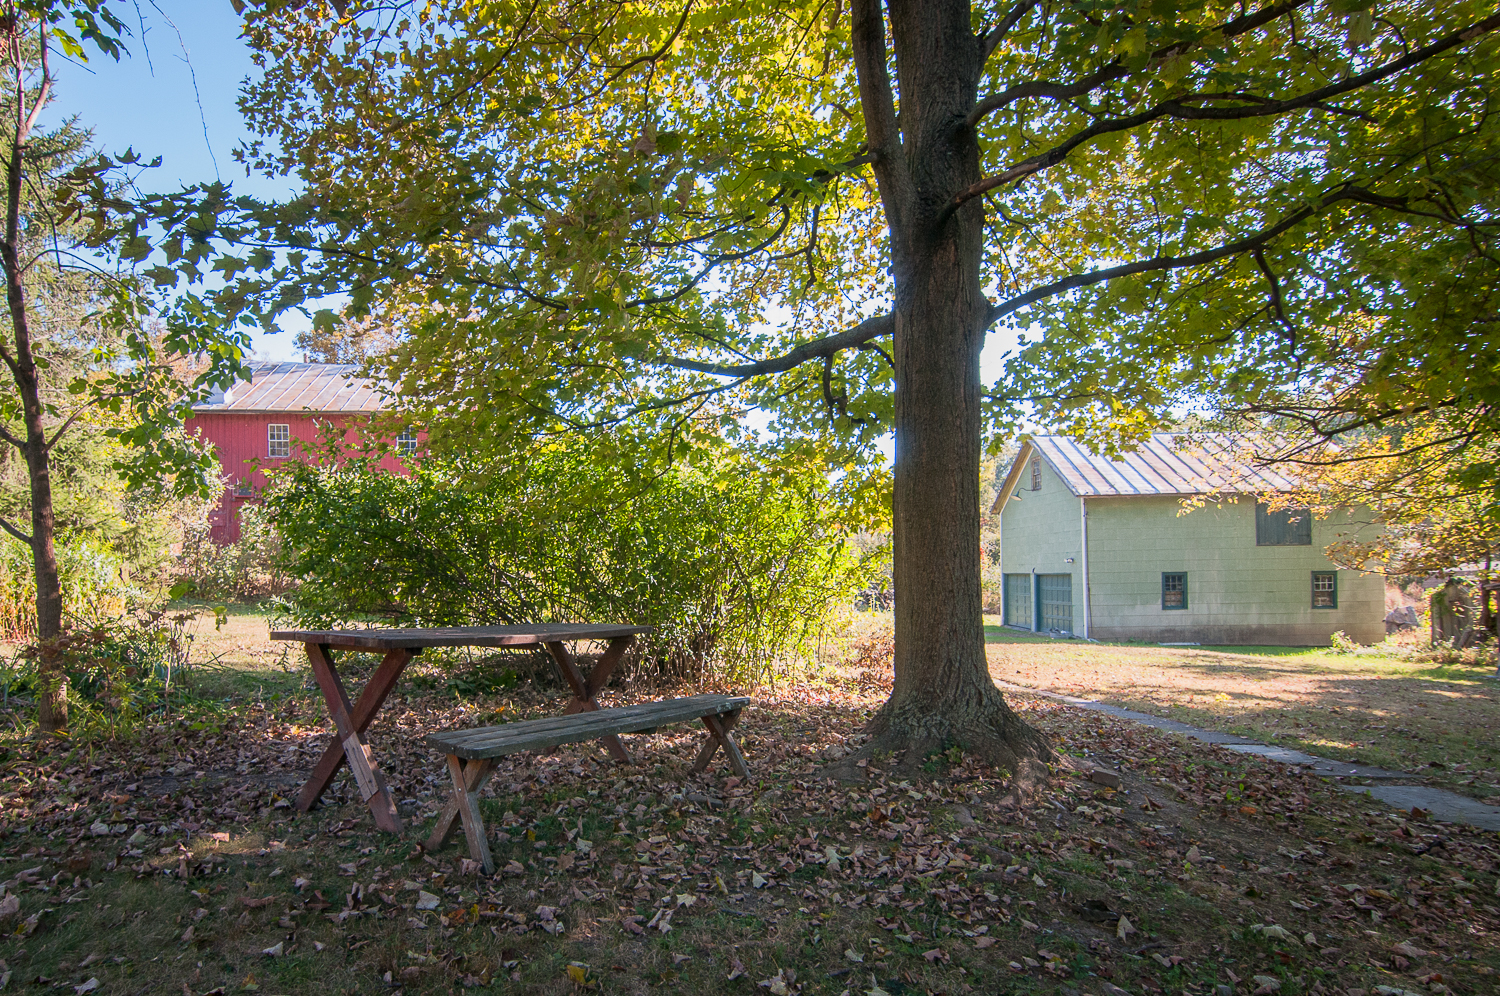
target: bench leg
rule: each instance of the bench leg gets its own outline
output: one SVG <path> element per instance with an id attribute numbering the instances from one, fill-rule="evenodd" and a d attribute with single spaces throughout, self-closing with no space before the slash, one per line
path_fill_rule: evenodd
<path id="1" fill-rule="evenodd" d="M 453 784 L 453 798 L 449 806 L 440 817 L 432 835 L 427 842 L 426 849 L 430 852 L 441 847 L 451 835 L 455 824 L 449 811 L 455 811 L 463 826 L 471 858 L 480 864 L 488 876 L 495 872 L 494 861 L 490 851 L 479 807 L 479 793 L 494 768 L 494 762 L 489 759 L 472 760 L 466 766 L 456 755 L 447 755 L 447 764 Z"/>
<path id="2" fill-rule="evenodd" d="M 731 730 L 738 723 L 741 713 L 737 710 L 728 714 L 703 716 L 701 720 L 708 731 L 708 735 L 691 769 L 692 773 L 699 773 L 705 770 L 713 756 L 719 748 L 723 748 L 732 769 L 741 777 L 749 777 L 749 771 L 743 756 L 733 738 Z"/>
<path id="3" fill-rule="evenodd" d="M 440 849 L 447 844 L 460 823 L 461 809 L 460 797 L 456 792 L 450 799 L 439 816 L 432 832 L 424 846 L 429 853 Z M 464 767 L 465 789 L 467 794 L 480 792 L 494 770 L 494 761 L 490 759 L 469 761 Z"/>

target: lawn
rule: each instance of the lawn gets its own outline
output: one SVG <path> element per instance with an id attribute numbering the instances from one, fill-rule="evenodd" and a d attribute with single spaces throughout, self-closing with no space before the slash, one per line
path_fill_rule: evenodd
<path id="1" fill-rule="evenodd" d="M 1500 726 L 1500 683 L 1493 679 L 1494 667 L 1423 663 L 1392 650 L 1341 654 L 1325 649 L 1266 647 L 1172 647 L 1108 644 L 1038 638 L 990 624 L 986 629 L 992 676 L 1005 681 L 1110 703 L 1216 730 L 1246 736 L 1336 759 L 1410 772 L 1428 782 L 1481 798 L 1500 797 L 1500 753 L 1493 731 Z"/>
<path id="2" fill-rule="evenodd" d="M 412 832 L 402 838 L 377 833 L 348 783 L 337 782 L 327 806 L 303 816 L 286 803 L 329 735 L 321 705 L 298 664 L 257 641 L 249 617 L 201 645 L 252 649 L 197 677 L 196 698 L 119 740 L 52 744 L 10 738 L 0 743 L 0 880 L 20 908 L 0 918 L 0 973 L 14 990 L 113 993 L 718 993 L 767 994 L 1061 993 L 1092 996 L 1151 993 L 1359 996 L 1382 985 L 1422 992 L 1492 992 L 1500 963 L 1495 836 L 1388 814 L 1304 774 L 1028 695 L 1012 699 L 1067 758 L 1041 796 L 1020 813 L 1003 807 L 1004 777 L 953 750 L 912 777 L 875 762 L 864 785 L 821 781 L 817 769 L 859 742 L 858 728 L 884 696 L 870 674 L 756 690 L 741 738 L 755 777 L 684 779 L 698 736 L 685 726 L 631 739 L 640 765 L 617 769 L 594 744 L 504 759 L 484 801 L 501 875 L 488 880 L 465 871 L 461 839 L 433 855 L 416 845 L 447 789 L 439 758 L 417 742 L 422 729 L 556 712 L 566 693 L 533 684 L 477 695 L 484 669 L 419 663 L 371 731 Z M 1120 772 L 1118 792 L 1083 775 L 1094 764 Z M 617 702 L 655 692 L 611 691 Z"/>

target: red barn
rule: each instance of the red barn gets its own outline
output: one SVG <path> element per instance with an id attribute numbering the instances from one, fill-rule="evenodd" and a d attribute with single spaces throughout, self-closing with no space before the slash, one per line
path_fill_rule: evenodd
<path id="1" fill-rule="evenodd" d="M 211 535 L 215 542 L 228 544 L 239 538 L 239 509 L 245 502 L 255 502 L 267 482 L 266 470 L 299 454 L 298 443 L 316 444 L 329 426 L 343 433 L 344 442 L 352 448 L 361 442 L 361 428 L 382 406 L 381 398 L 370 381 L 357 376 L 357 365 L 280 362 L 252 363 L 252 379 L 205 399 L 185 425 L 190 435 L 195 432 L 215 446 L 226 488 L 212 517 Z M 402 468 L 397 454 L 415 452 L 419 441 L 418 433 L 405 429 L 395 438 L 395 453 L 384 456 L 379 466 L 399 473 Z"/>

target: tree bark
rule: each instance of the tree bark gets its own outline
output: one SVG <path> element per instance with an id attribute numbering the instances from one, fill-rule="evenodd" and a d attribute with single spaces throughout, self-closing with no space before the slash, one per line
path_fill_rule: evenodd
<path id="1" fill-rule="evenodd" d="M 6 166 L 6 213 L 4 239 L 0 241 L 0 266 L 4 272 L 6 297 L 13 333 L 13 355 L 7 357 L 22 403 L 26 437 L 22 448 L 28 470 L 31 504 L 31 545 L 36 591 L 38 662 L 40 686 L 38 690 L 39 728 L 47 734 L 67 727 L 67 679 L 62 670 L 56 644 L 62 633 L 62 593 L 54 541 L 55 526 L 44 410 L 41 395 L 40 374 L 33 352 L 20 247 L 20 203 L 25 153 L 31 116 L 26 113 L 24 79 L 19 52 L 20 19 L 12 19 L 9 28 L 17 89 L 16 123 Z M 45 102 L 48 90 L 44 38 L 43 43 L 44 84 L 37 103 Z"/>
<path id="2" fill-rule="evenodd" d="M 904 766 L 920 765 L 929 755 L 955 746 L 1019 775 L 1035 777 L 1037 763 L 1053 757 L 1047 743 L 1009 708 L 989 674 L 984 645 L 979 541 L 980 359 L 990 306 L 982 285 L 983 205 L 979 197 L 952 212 L 953 197 L 982 179 L 978 142 L 965 119 L 975 105 L 983 61 L 983 45 L 971 29 L 969 5 L 961 0 L 890 0 L 888 5 L 900 94 L 899 139 L 882 131 L 890 90 L 880 77 L 884 70 L 883 17 L 878 0 L 865 0 L 854 9 L 856 62 L 877 180 L 890 227 L 895 297 L 895 430 L 894 503 L 895 672 L 893 694 L 870 725 L 871 740 L 855 757 L 904 750 Z"/>

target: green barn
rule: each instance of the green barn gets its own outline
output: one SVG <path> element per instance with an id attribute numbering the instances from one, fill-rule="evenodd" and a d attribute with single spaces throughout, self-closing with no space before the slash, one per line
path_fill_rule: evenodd
<path id="1" fill-rule="evenodd" d="M 1217 645 L 1326 645 L 1337 630 L 1365 645 L 1384 640 L 1384 579 L 1378 575 L 1339 569 L 1323 553 L 1336 538 L 1379 527 L 1349 511 L 1319 520 L 1304 512 L 1271 510 L 1256 497 L 1291 488 L 1291 481 L 1242 455 L 1230 437 L 1156 434 L 1134 452 L 1112 459 L 1096 455 L 1065 435 L 1025 436 L 991 512 L 999 517 L 1006 626 L 1100 640 Z M 1184 500 L 1202 498 L 1195 508 Z"/>

